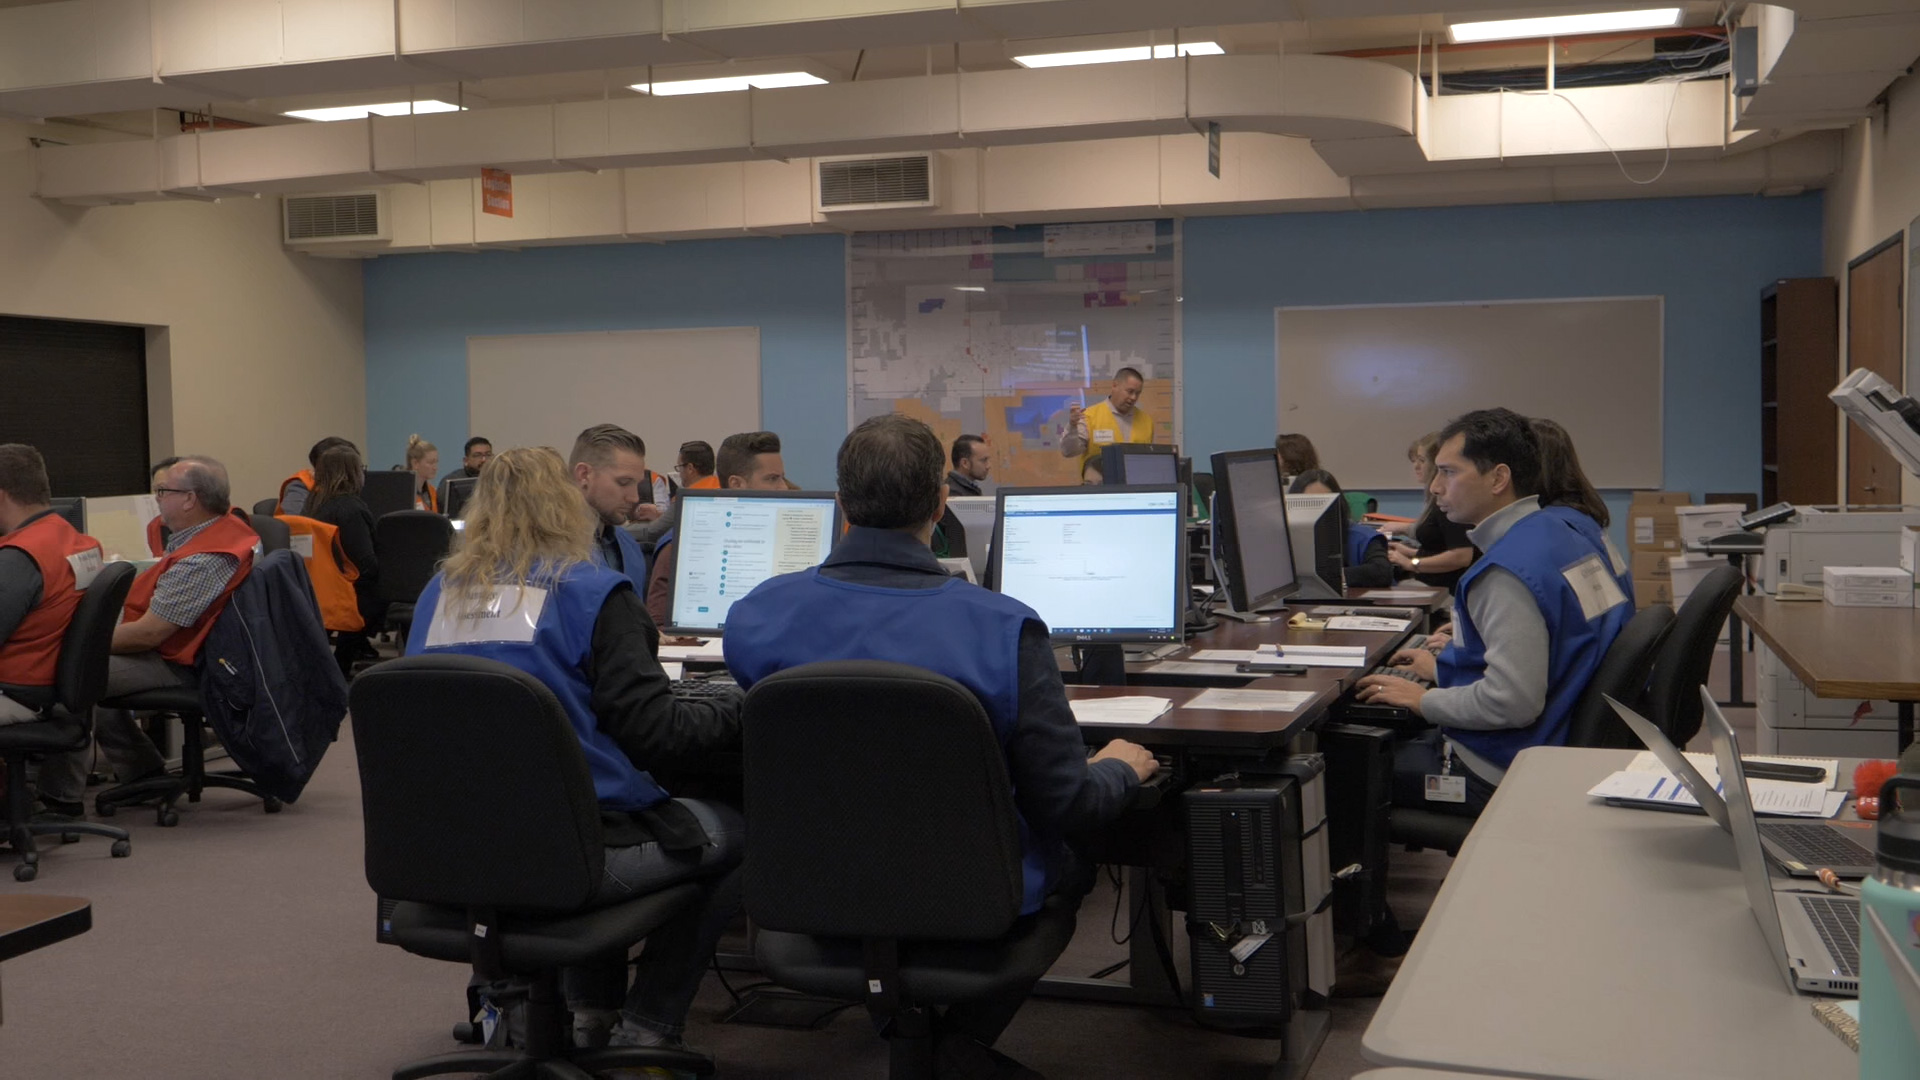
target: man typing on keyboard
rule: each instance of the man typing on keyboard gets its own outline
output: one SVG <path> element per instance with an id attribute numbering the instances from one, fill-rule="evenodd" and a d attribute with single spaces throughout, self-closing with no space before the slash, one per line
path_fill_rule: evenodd
<path id="1" fill-rule="evenodd" d="M 1401 746 L 1395 762 L 1394 804 L 1477 816 L 1519 750 L 1535 745 L 1565 745 L 1572 709 L 1633 609 L 1610 572 L 1605 553 L 1563 520 L 1538 512 L 1538 446 L 1528 420 L 1504 408 L 1465 413 L 1443 431 L 1432 483 L 1439 507 L 1452 521 L 1471 526 L 1469 537 L 1485 555 L 1456 583 L 1454 637 L 1437 656 L 1423 649 L 1403 650 L 1391 661 L 1425 682 L 1375 673 L 1360 680 L 1355 695 L 1363 703 L 1406 707 L 1439 727 Z"/>

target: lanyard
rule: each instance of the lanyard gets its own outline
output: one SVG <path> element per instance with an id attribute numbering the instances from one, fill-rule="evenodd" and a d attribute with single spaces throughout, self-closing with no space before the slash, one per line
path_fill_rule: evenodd
<path id="1" fill-rule="evenodd" d="M 1450 741 L 1443 739 L 1442 771 L 1441 775 L 1446 776 L 1450 776 L 1453 757 L 1453 747 Z"/>

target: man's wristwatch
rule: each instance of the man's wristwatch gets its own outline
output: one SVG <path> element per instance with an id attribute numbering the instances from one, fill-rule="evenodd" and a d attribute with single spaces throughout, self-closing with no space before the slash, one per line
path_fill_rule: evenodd
<path id="1" fill-rule="evenodd" d="M 1412 570 L 1417 573 L 1419 571 L 1420 557 L 1416 556 L 1411 558 L 1410 563 Z"/>

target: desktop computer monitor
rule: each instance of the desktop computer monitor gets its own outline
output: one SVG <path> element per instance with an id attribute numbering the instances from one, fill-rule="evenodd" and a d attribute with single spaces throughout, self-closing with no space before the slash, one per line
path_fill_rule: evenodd
<path id="1" fill-rule="evenodd" d="M 1048 626 L 1054 641 L 1076 643 L 1173 642 L 1183 640 L 1186 611 L 1184 497 L 1178 485 L 1154 486 L 1002 489 L 998 492 L 999 518 L 992 547 L 991 572 L 997 590 L 1031 606 Z"/>
<path id="2" fill-rule="evenodd" d="M 1299 494 L 1285 497 L 1285 506 L 1294 570 L 1298 582 L 1297 599 L 1344 599 L 1346 504 L 1341 494 Z"/>
<path id="3" fill-rule="evenodd" d="M 841 531 L 838 508 L 833 492 L 684 489 L 674 541 L 677 550 L 669 628 L 680 633 L 721 634 L 731 606 L 767 578 L 808 569 L 824 561 Z"/>
<path id="4" fill-rule="evenodd" d="M 76 532 L 86 533 L 85 499 L 76 497 L 52 498 L 50 502 L 53 512 L 66 519 Z"/>
<path id="5" fill-rule="evenodd" d="M 1103 448 L 1101 466 L 1103 484 L 1107 486 L 1172 485 L 1179 483 L 1178 457 L 1176 448 L 1165 445 L 1143 444 L 1114 444 Z"/>
<path id="6" fill-rule="evenodd" d="M 1212 454 L 1211 460 L 1215 485 L 1212 521 L 1219 581 L 1226 591 L 1229 613 L 1246 616 L 1299 591 L 1289 527 L 1288 504 L 1277 458 L 1270 448 Z"/>
<path id="7" fill-rule="evenodd" d="M 410 471 L 393 470 L 381 471 L 367 472 L 361 495 L 376 520 L 387 513 L 410 510 L 414 508 L 415 490 L 419 479 Z"/>
<path id="8" fill-rule="evenodd" d="M 467 502 L 472 496 L 479 477 L 461 477 L 444 481 L 445 495 L 441 512 L 452 519 L 463 518 Z"/>

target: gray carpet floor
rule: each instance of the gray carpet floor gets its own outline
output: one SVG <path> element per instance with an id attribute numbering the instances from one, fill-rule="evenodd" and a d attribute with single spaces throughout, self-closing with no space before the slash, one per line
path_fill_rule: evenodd
<path id="1" fill-rule="evenodd" d="M 47 851 L 38 881 L 23 886 L 0 877 L 0 889 L 90 898 L 95 916 L 92 932 L 5 963 L 0 1076 L 45 1080 L 376 1079 L 406 1060 L 459 1049 L 448 1033 L 464 1007 L 465 969 L 408 955 L 374 941 L 375 901 L 364 880 L 358 788 L 350 735 L 345 729 L 303 797 L 277 815 L 266 815 L 256 800 L 218 790 L 183 810 L 178 828 L 158 828 L 149 810 L 127 809 L 111 820 L 134 834 L 131 859 L 110 859 L 106 841 L 91 838 Z M 1206 1030 L 1181 1012 L 1036 999 L 1023 1010 L 1001 1042 L 1001 1049 L 1051 1077 L 1263 1077 L 1278 1053 L 1278 1043 Z M 716 1022 L 732 1001 L 718 978 L 710 974 L 690 1017 L 689 1043 L 716 1056 L 723 1078 L 884 1078 L 886 1053 L 860 1009 L 848 1009 L 823 1030 L 803 1032 Z M 1337 1080 L 1366 1070 L 1358 1044 L 1377 1002 L 1339 999 L 1332 1004 L 1332 1031 L 1311 1072 L 1312 1080 Z M 1084 975 L 1125 955 L 1109 936 L 1115 893 L 1103 883 L 1082 908 L 1078 935 L 1055 971 Z M 1390 896 L 1405 924 L 1422 918 L 1451 861 L 1441 854 L 1394 852 Z M 734 974 L 735 988 L 756 980 Z"/>

